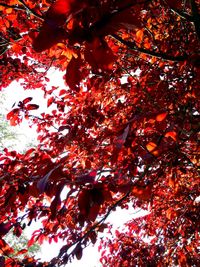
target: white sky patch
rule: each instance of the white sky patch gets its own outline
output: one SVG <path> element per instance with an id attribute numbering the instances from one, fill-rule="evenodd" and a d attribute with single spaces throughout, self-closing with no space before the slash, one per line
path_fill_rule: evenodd
<path id="1" fill-rule="evenodd" d="M 40 89 L 30 90 L 24 90 L 20 83 L 24 80 L 20 80 L 19 82 L 14 81 L 6 88 L 0 93 L 0 97 L 2 92 L 2 94 L 5 98 L 3 105 L 3 109 L 1 109 L 1 113 L 6 121 L 6 114 L 11 111 L 14 104 L 17 106 L 18 103 L 28 97 L 32 97 L 34 99 L 29 103 L 39 105 L 39 109 L 28 112 L 32 115 L 38 116 L 42 113 L 47 111 L 47 99 L 44 98 L 44 91 Z M 37 143 L 37 137 L 36 126 L 30 126 L 28 120 L 24 119 L 20 125 L 15 126 L 11 126 L 13 131 L 16 133 L 16 137 L 15 143 L 12 143 L 12 148 L 20 152 L 21 152 L 30 146 L 31 144 L 36 145 Z M 51 89 L 52 86 L 57 86 L 61 89 L 66 88 L 63 78 L 63 73 L 62 73 L 52 67 L 49 71 L 47 76 L 50 80 L 47 85 L 47 89 Z M 5 146 L 6 148 L 6 143 Z"/>

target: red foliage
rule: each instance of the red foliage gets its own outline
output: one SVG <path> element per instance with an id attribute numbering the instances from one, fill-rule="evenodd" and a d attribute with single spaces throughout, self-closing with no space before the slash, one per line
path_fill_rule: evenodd
<path id="1" fill-rule="evenodd" d="M 67 263 L 75 257 L 80 260 L 89 242 L 96 243 L 100 233 L 107 230 L 111 234 L 104 238 L 100 245 L 102 266 L 200 266 L 197 247 L 199 227 L 199 202 L 195 200 L 199 195 L 199 178 L 197 170 L 199 163 L 199 91 L 200 25 L 199 2 L 194 0 L 188 1 L 110 0 L 106 1 L 82 0 L 33 1 L 1 0 L 0 5 L 0 88 L 6 87 L 14 80 L 19 81 L 25 89 L 43 90 L 47 103 L 47 111 L 39 116 L 33 116 L 41 103 L 32 103 L 32 98 L 28 97 L 15 105 L 6 115 L 12 126 L 19 124 L 25 119 L 37 127 L 39 145 L 22 154 L 6 149 L 0 154 L 0 255 L 0 266 L 60 266 Z M 13 228 L 14 236 L 19 237 L 24 229 L 24 219 L 28 220 L 27 227 L 35 220 L 42 220 L 43 227 L 33 233 L 29 246 L 37 240 L 41 244 L 45 240 L 58 242 L 59 238 L 63 239 L 65 244 L 54 259 L 47 263 L 38 262 L 35 258 L 28 258 L 23 254 L 27 251 L 22 249 L 20 257 L 7 258 L 7 254 L 13 250 L 2 238 Z M 105 222 L 116 208 L 129 209 L 130 206 L 150 211 L 148 215 L 135 219 L 131 217 L 122 232 L 112 232 L 112 227 Z M 47 73 L 51 67 L 67 72 L 64 76 L 66 88 L 53 87 L 49 90 Z M 61 198 L 63 189 L 67 196 Z"/>

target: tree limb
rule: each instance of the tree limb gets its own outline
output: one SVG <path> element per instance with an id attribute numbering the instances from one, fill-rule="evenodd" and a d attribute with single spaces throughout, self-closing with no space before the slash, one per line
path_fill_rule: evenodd
<path id="1" fill-rule="evenodd" d="M 200 39 L 200 14 L 198 12 L 198 7 L 195 1 L 196 0 L 191 0 L 190 3 L 191 3 L 192 15 L 193 19 L 196 32 L 199 39 Z"/>
<path id="2" fill-rule="evenodd" d="M 169 8 L 176 14 L 182 18 L 188 20 L 188 21 L 193 22 L 194 21 L 192 16 L 188 14 L 187 13 L 174 8 L 167 2 L 164 0 L 164 2 L 167 6 L 168 5 Z"/>
<path id="3" fill-rule="evenodd" d="M 0 6 L 7 8 L 11 8 L 16 10 L 25 11 L 24 8 L 16 5 L 10 5 L 3 3 L 0 2 Z"/>
<path id="4" fill-rule="evenodd" d="M 186 60 L 188 57 L 188 55 L 174 56 L 168 55 L 164 53 L 152 51 L 142 48 L 138 47 L 135 43 L 131 41 L 127 41 L 123 39 L 119 36 L 115 34 L 110 35 L 118 41 L 129 48 L 130 49 L 135 51 L 138 52 L 154 57 L 160 58 L 167 61 L 181 62 Z"/>

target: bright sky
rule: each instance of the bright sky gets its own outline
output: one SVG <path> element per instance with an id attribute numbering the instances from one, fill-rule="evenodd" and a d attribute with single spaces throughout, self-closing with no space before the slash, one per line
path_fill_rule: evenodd
<path id="1" fill-rule="evenodd" d="M 43 112 L 47 111 L 47 101 L 44 97 L 44 93 L 41 89 L 29 90 L 24 90 L 19 82 L 14 81 L 2 92 L 5 97 L 4 109 L 0 112 L 5 115 L 11 110 L 14 103 L 18 104 L 18 102 L 28 97 L 32 97 L 33 98 L 31 102 L 33 104 L 38 104 L 40 109 L 31 111 L 31 114 L 38 116 Z M 13 149 L 17 149 L 21 152 L 22 150 L 26 148 L 28 143 L 37 143 L 37 137 L 36 128 L 30 128 L 27 120 L 23 120 L 23 122 L 18 126 L 12 127 L 16 134 L 19 140 L 18 144 L 13 145 Z M 47 88 L 51 90 L 51 86 L 58 86 L 62 89 L 65 88 L 63 77 L 63 73 L 59 72 L 59 71 L 52 68 L 48 73 L 48 77 L 50 78 L 50 82 L 48 82 Z"/>
<path id="2" fill-rule="evenodd" d="M 44 95 L 43 91 L 39 90 L 26 90 L 25 92 L 18 82 L 13 82 L 10 86 L 3 91 L 6 99 L 4 106 L 4 110 L 1 110 L 2 114 L 7 114 L 7 112 L 11 110 L 14 103 L 16 102 L 16 104 L 21 101 L 27 97 L 33 97 L 31 103 L 40 105 L 40 109 L 32 111 L 32 115 L 39 115 L 41 113 L 46 111 L 46 101 L 43 96 Z M 35 143 L 37 142 L 37 136 L 35 128 L 30 128 L 26 119 L 23 123 L 18 126 L 13 127 L 19 137 L 18 140 L 13 148 L 21 151 L 25 149 L 30 142 Z M 83 255 L 82 259 L 79 261 L 76 260 L 71 263 L 67 264 L 67 266 L 72 267 L 98 267 L 100 266 L 99 262 L 98 243 L 94 246 L 92 245 L 85 249 Z M 114 224 L 115 229 L 119 227 L 122 228 L 123 224 L 131 219 L 136 217 L 143 216 L 149 212 L 141 211 L 135 211 L 132 207 L 128 211 L 124 210 L 118 209 L 109 216 L 108 221 Z M 48 244 L 48 242 L 44 243 L 41 248 L 41 252 L 37 256 L 44 261 L 48 261 L 54 257 L 58 254 L 59 250 L 64 244 L 59 241 L 58 243 L 54 243 Z M 51 69 L 49 73 L 50 82 L 48 82 L 48 87 L 50 90 L 51 86 L 59 86 L 61 90 L 65 88 L 63 78 L 63 74 L 58 71 Z M 26 235 L 31 238 L 31 233 L 35 230 L 40 228 L 40 223 L 36 223 L 30 226 L 32 227 L 26 229 Z"/>

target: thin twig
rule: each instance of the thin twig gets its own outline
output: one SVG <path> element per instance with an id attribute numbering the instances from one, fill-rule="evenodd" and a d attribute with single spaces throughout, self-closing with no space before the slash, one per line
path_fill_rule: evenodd
<path id="1" fill-rule="evenodd" d="M 30 12 L 30 13 L 36 17 L 41 20 L 44 20 L 43 17 L 34 11 L 25 4 L 23 0 L 18 0 L 24 7 L 24 8 Z"/>

